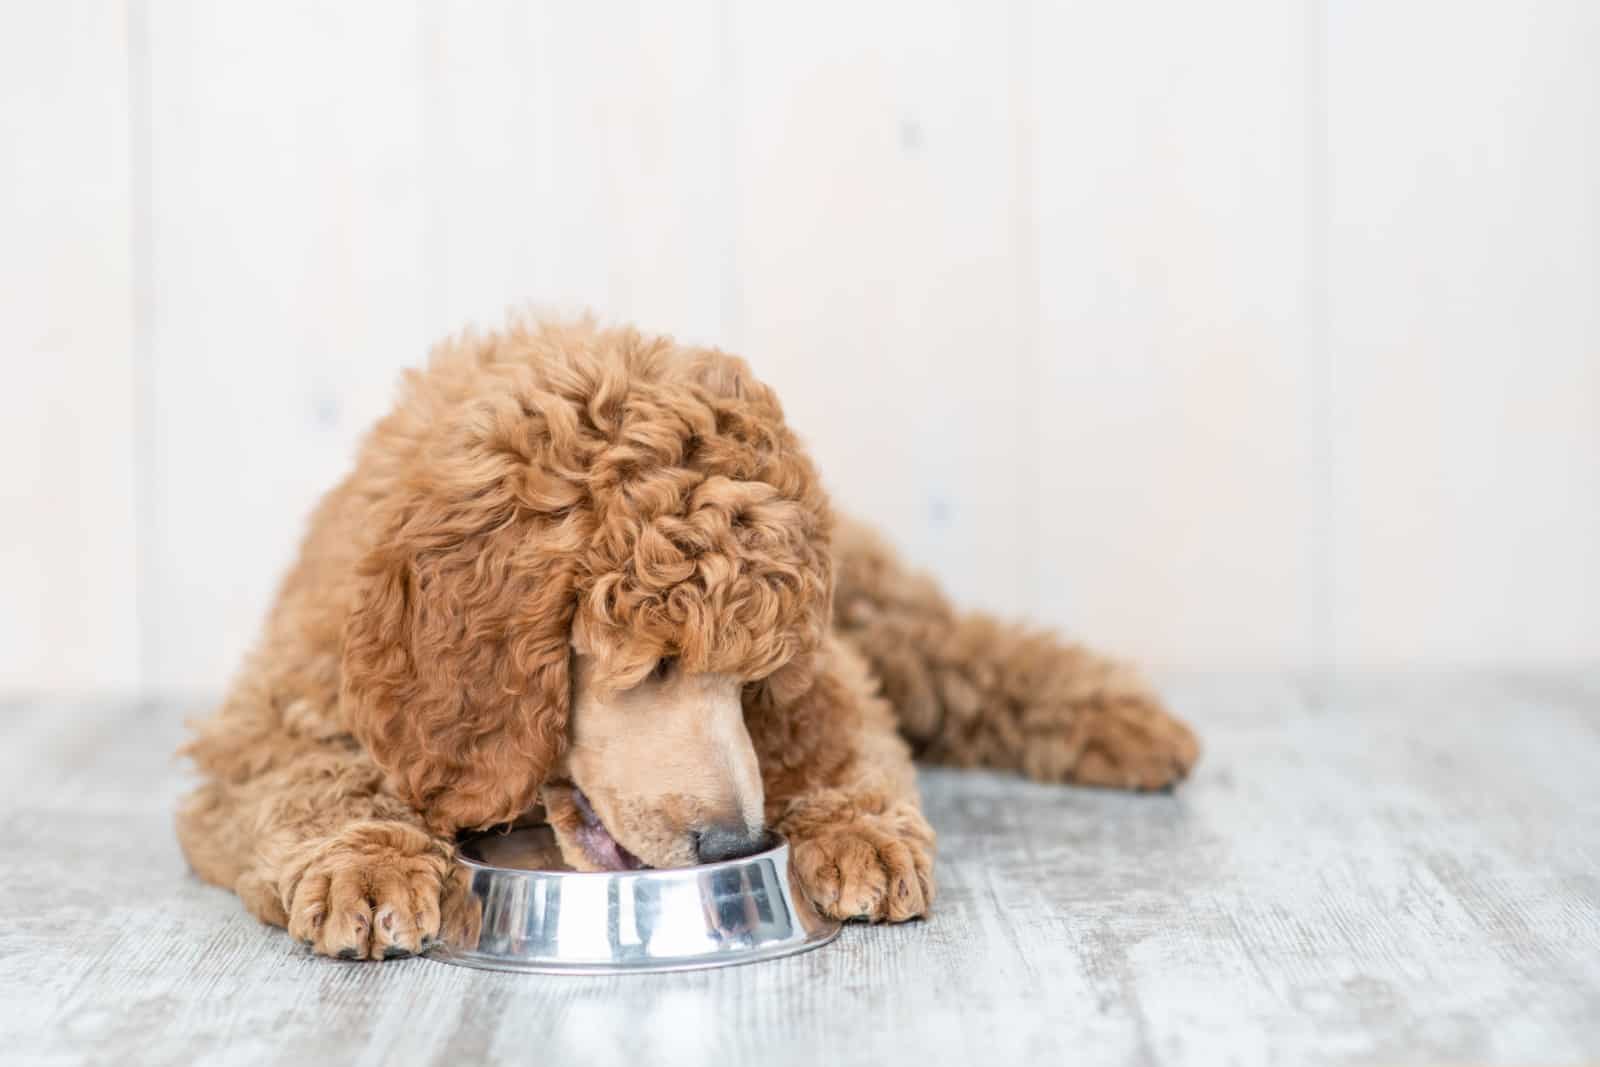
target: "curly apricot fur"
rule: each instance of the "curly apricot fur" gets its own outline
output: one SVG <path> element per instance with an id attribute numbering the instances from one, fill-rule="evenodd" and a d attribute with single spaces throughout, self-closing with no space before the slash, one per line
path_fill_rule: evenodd
<path id="1" fill-rule="evenodd" d="M 418 952 L 441 933 L 476 921 L 453 864 L 455 832 L 537 815 L 541 788 L 561 764 L 572 697 L 574 647 L 606 665 L 592 685 L 616 685 L 670 655 L 686 670 L 743 677 L 745 720 L 761 769 L 767 823 L 790 837 L 800 879 L 827 912 L 896 922 L 923 914 L 934 898 L 934 835 L 921 813 L 907 738 L 931 759 L 1016 768 L 1043 779 L 1156 788 L 1180 779 L 1198 755 L 1193 738 L 1130 673 L 1074 645 L 952 610 L 929 580 L 905 571 L 889 549 L 855 524 L 836 526 L 816 473 L 772 394 L 737 357 L 584 322 L 557 326 L 517 320 L 502 332 L 447 341 L 406 382 L 395 409 L 371 431 L 349 476 L 323 499 L 256 646 L 220 706 L 185 747 L 205 779 L 179 811 L 179 840 L 198 874 L 237 892 L 251 912 L 336 957 L 382 958 Z"/>

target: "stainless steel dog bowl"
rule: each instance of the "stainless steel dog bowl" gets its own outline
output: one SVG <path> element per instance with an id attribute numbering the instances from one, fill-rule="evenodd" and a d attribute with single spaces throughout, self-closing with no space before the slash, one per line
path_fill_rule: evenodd
<path id="1" fill-rule="evenodd" d="M 434 948 L 430 957 L 453 964 L 494 970 L 586 974 L 650 972 L 716 967 L 776 958 L 824 945 L 838 934 L 839 924 L 818 914 L 791 879 L 788 844 L 777 838 L 773 847 L 749 857 L 688 868 L 587 873 L 561 869 L 549 827 L 536 827 L 503 834 L 484 834 L 461 843 L 457 854 L 470 879 L 471 906 L 479 912 L 469 931 Z"/>

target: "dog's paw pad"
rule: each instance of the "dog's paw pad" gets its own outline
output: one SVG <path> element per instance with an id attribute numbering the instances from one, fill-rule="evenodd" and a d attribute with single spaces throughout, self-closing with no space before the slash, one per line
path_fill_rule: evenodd
<path id="1" fill-rule="evenodd" d="M 397 849 L 355 848 L 333 841 L 310 862 L 295 887 L 288 913 L 290 934 L 317 954 L 346 960 L 407 958 L 420 952 L 439 935 L 445 861 L 435 853 L 411 854 Z"/>
<path id="2" fill-rule="evenodd" d="M 1169 713 L 1154 696 L 1137 687 L 1103 693 L 1090 705 L 1060 716 L 1060 726 L 1050 716 L 1029 725 L 1030 738 L 1023 756 L 1023 770 L 1034 779 L 1146 791 L 1170 790 L 1186 777 L 1199 758 L 1200 747 L 1194 732 L 1184 723 Z"/>
<path id="3" fill-rule="evenodd" d="M 932 852 L 929 843 L 914 836 L 902 836 L 885 821 L 864 816 L 842 826 L 825 828 L 796 844 L 793 851 L 795 869 L 800 882 L 820 911 L 842 921 L 904 921 L 924 915 L 933 899 Z"/>

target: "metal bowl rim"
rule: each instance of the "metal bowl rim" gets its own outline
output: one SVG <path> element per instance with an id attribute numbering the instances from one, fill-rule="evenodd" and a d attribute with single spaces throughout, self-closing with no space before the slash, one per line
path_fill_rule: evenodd
<path id="1" fill-rule="evenodd" d="M 457 844 L 455 860 L 462 866 L 498 874 L 539 877 L 609 879 L 636 877 L 672 877 L 744 866 L 766 859 L 775 859 L 788 854 L 789 842 L 782 835 L 768 831 L 773 846 L 748 855 L 712 863 L 670 868 L 646 868 L 618 871 L 576 871 L 498 866 L 464 855 L 460 846 L 483 837 L 502 836 L 498 831 L 482 831 Z M 789 865 L 785 861 L 779 868 L 787 873 Z M 502 835 L 507 836 L 520 831 L 514 829 Z"/>

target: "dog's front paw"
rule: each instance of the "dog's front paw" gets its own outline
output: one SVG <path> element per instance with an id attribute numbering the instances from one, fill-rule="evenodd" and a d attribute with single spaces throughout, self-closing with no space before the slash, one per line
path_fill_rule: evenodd
<path id="1" fill-rule="evenodd" d="M 1064 781 L 1087 785 L 1144 790 L 1169 788 L 1187 776 L 1199 757 L 1200 745 L 1191 728 L 1165 710 L 1158 698 L 1132 675 L 1116 671 L 1088 691 L 1074 694 L 1064 707 L 1030 709 L 1024 719 L 1023 769 L 1029 777 L 1043 781 Z"/>
<path id="2" fill-rule="evenodd" d="M 440 937 L 442 924 L 456 902 L 455 879 L 448 852 L 421 830 L 400 824 L 370 824 L 352 829 L 310 847 L 296 878 L 286 892 L 287 932 L 319 954 L 349 960 L 405 958 L 427 950 Z"/>
<path id="3" fill-rule="evenodd" d="M 794 869 L 804 891 L 823 913 L 835 919 L 901 922 L 926 915 L 935 895 L 933 833 L 919 813 L 902 805 L 901 810 L 877 814 L 856 813 L 839 822 L 822 822 L 797 835 L 791 844 Z"/>

